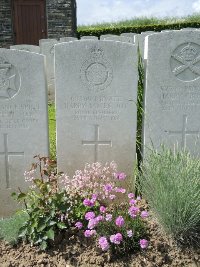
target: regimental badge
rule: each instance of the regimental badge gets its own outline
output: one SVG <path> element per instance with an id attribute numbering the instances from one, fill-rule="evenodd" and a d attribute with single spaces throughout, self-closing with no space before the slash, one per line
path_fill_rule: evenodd
<path id="1" fill-rule="evenodd" d="M 2 57 L 0 57 L 0 99 L 7 100 L 15 96 L 18 92 L 20 88 L 20 79 L 19 74 L 16 68 L 5 59 Z"/>
<path id="2" fill-rule="evenodd" d="M 104 90 L 109 86 L 112 81 L 113 77 L 113 72 L 112 67 L 110 63 L 104 56 L 104 52 L 102 48 L 97 45 L 95 45 L 90 51 L 90 56 L 88 60 L 84 61 L 84 62 L 81 67 L 81 79 L 85 86 L 88 90 L 96 93 Z"/>
<path id="3" fill-rule="evenodd" d="M 199 78 L 200 76 L 200 47 L 198 44 L 192 43 L 184 43 L 176 48 L 173 53 L 171 57 L 171 69 L 174 75 L 179 79 L 186 82 L 193 81 Z"/>

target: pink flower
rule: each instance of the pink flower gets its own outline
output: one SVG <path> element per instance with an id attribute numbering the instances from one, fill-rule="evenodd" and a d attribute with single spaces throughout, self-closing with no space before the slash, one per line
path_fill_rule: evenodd
<path id="1" fill-rule="evenodd" d="M 132 205 L 136 204 L 137 201 L 135 199 L 131 199 L 129 202 L 130 205 Z"/>
<path id="2" fill-rule="evenodd" d="M 95 202 L 97 199 L 98 195 L 96 194 L 92 194 L 92 202 Z"/>
<path id="3" fill-rule="evenodd" d="M 118 216 L 115 221 L 115 223 L 118 227 L 122 227 L 123 226 L 125 222 L 122 216 Z"/>
<path id="4" fill-rule="evenodd" d="M 113 188 L 111 184 L 108 184 L 104 185 L 104 187 L 105 191 L 110 192 L 111 192 Z"/>
<path id="5" fill-rule="evenodd" d="M 92 229 L 95 228 L 98 223 L 98 220 L 97 222 L 96 218 L 92 219 L 90 219 L 88 223 L 88 229 Z"/>
<path id="6" fill-rule="evenodd" d="M 110 237 L 110 242 L 116 244 L 120 244 L 123 238 L 121 233 L 116 233 L 118 234 L 112 235 Z"/>
<path id="7" fill-rule="evenodd" d="M 78 222 L 75 223 L 75 227 L 78 229 L 80 229 L 84 226 L 83 225 L 82 223 L 78 221 Z"/>
<path id="8" fill-rule="evenodd" d="M 126 189 L 122 188 L 120 188 L 116 187 L 115 190 L 115 192 L 120 193 L 126 193 Z"/>
<path id="9" fill-rule="evenodd" d="M 145 239 L 140 239 L 139 243 L 140 241 L 140 246 L 143 250 L 144 249 L 148 247 L 148 241 Z"/>
<path id="10" fill-rule="evenodd" d="M 100 206 L 100 212 L 105 213 L 106 211 L 106 207 L 104 206 Z"/>
<path id="11" fill-rule="evenodd" d="M 133 231 L 131 230 L 127 230 L 127 235 L 128 237 L 132 237 L 133 235 Z"/>
<path id="12" fill-rule="evenodd" d="M 111 195 L 108 197 L 112 200 L 116 198 L 116 195 Z"/>
<path id="13" fill-rule="evenodd" d="M 134 198 L 136 196 L 132 193 L 129 193 L 128 196 L 129 199 Z"/>
<path id="14" fill-rule="evenodd" d="M 141 197 L 139 196 L 136 198 L 139 202 L 141 199 Z"/>
<path id="15" fill-rule="evenodd" d="M 123 173 L 117 172 L 119 173 L 115 173 L 114 175 L 116 179 L 120 180 L 124 180 L 126 178 L 126 174 L 122 172 Z"/>
<path id="16" fill-rule="evenodd" d="M 85 230 L 84 235 L 86 237 L 91 237 L 91 236 L 96 234 L 96 231 L 94 230 Z"/>
<path id="17" fill-rule="evenodd" d="M 90 207 L 94 206 L 94 201 L 93 201 L 89 199 L 84 199 L 83 204 L 86 206 Z"/>
<path id="18" fill-rule="evenodd" d="M 129 215 L 133 218 L 136 218 L 140 211 L 138 207 L 132 206 L 131 206 L 128 211 Z"/>
<path id="19" fill-rule="evenodd" d="M 104 219 L 105 218 L 101 215 L 98 215 L 96 218 L 97 223 L 98 223 Z"/>
<path id="20" fill-rule="evenodd" d="M 99 240 L 99 244 L 102 250 L 104 251 L 108 250 L 109 246 L 109 245 L 108 241 L 106 237 L 100 237 Z"/>
<path id="21" fill-rule="evenodd" d="M 147 218 L 149 215 L 147 211 L 142 211 L 140 216 L 142 217 L 140 218 Z"/>
<path id="22" fill-rule="evenodd" d="M 85 215 L 85 219 L 88 220 L 96 218 L 95 217 L 95 213 L 91 211 L 89 213 L 88 211 Z"/>
<path id="23" fill-rule="evenodd" d="M 107 221 L 111 221 L 112 219 L 112 214 L 106 214 L 105 220 Z"/>

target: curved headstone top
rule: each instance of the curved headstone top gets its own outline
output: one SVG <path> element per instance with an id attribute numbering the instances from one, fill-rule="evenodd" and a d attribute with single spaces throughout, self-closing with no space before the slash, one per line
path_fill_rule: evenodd
<path id="1" fill-rule="evenodd" d="M 16 45 L 10 46 L 10 49 L 14 49 L 24 51 L 38 53 L 40 53 L 40 48 L 39 46 L 31 45 L 21 44 L 23 45 Z"/>

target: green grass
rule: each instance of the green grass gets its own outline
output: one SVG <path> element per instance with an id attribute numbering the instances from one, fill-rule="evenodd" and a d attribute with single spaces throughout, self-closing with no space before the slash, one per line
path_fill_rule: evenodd
<path id="1" fill-rule="evenodd" d="M 55 160 L 56 158 L 56 127 L 55 110 L 55 106 L 52 102 L 52 104 L 49 104 L 49 109 L 48 107 L 49 113 L 49 131 L 50 147 L 50 158 Z"/>
<path id="2" fill-rule="evenodd" d="M 18 237 L 17 239 L 18 232 L 20 228 L 26 219 L 27 218 L 25 214 L 26 213 L 21 212 L 17 214 L 16 214 L 9 218 L 3 219 L 0 220 L 0 239 L 3 239 L 12 244 L 13 244 L 17 243 Z"/>
<path id="3" fill-rule="evenodd" d="M 154 151 L 150 152 L 148 156 L 145 160 L 142 167 L 142 172 L 140 172 L 139 179 L 142 187 L 142 191 L 151 208 L 161 224 L 167 232 L 171 235 L 178 241 L 185 244 L 195 244 L 200 246 L 200 179 L 199 181 L 200 173 L 200 160 L 192 157 L 188 152 L 184 151 L 174 153 L 174 152 L 163 147 L 161 151 L 158 152 Z"/>
<path id="4" fill-rule="evenodd" d="M 102 23 L 98 23 L 90 25 L 80 25 L 78 26 L 78 30 L 89 30 L 98 28 L 99 29 L 107 28 L 111 28 L 127 26 L 137 26 L 150 25 L 161 24 L 166 25 L 179 22 L 186 22 L 184 23 L 191 22 L 200 22 L 200 15 L 199 13 L 195 13 L 195 14 L 189 16 L 183 17 L 167 17 L 163 18 L 151 17 L 142 17 L 138 18 L 136 17 L 132 19 L 128 20 L 126 20 L 110 23 L 105 23 L 107 22 Z"/>

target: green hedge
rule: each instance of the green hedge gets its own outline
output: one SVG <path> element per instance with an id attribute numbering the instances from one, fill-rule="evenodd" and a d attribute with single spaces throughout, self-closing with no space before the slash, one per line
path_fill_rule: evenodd
<path id="1" fill-rule="evenodd" d="M 195 28 L 200 28 L 200 22 L 183 22 L 181 23 L 176 23 L 163 25 L 163 24 L 152 25 L 134 26 L 112 27 L 114 28 L 90 28 L 83 30 L 78 30 L 77 33 L 77 37 L 79 38 L 82 36 L 88 35 L 97 36 L 99 37 L 104 34 L 111 34 L 120 35 L 121 33 L 130 32 L 139 33 L 147 31 L 154 31 L 158 32 L 164 30 L 170 29 L 171 30 L 178 30 L 182 28 L 188 28 L 186 27 Z"/>

